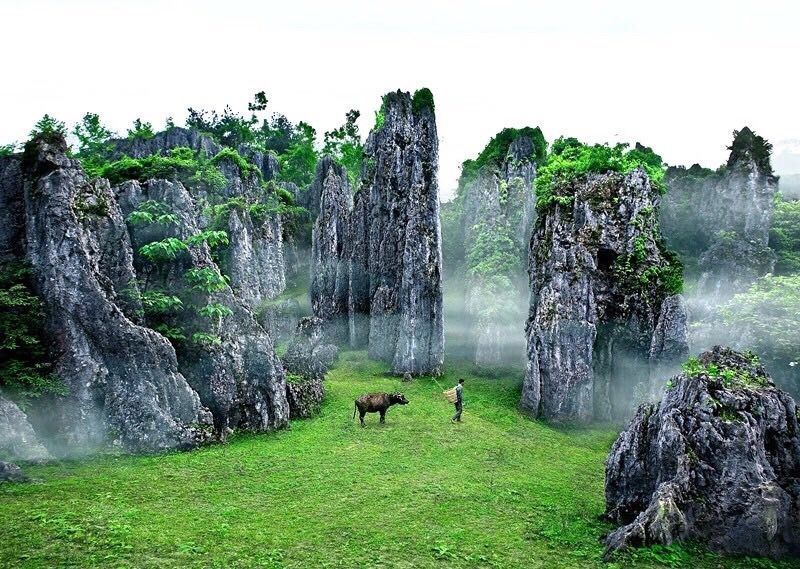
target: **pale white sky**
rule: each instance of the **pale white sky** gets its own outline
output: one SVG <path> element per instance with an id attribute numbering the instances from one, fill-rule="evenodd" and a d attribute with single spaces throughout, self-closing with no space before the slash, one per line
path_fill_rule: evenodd
<path id="1" fill-rule="evenodd" d="M 222 109 L 227 102 L 242 112 L 254 92 L 266 89 L 272 109 L 314 125 L 319 133 L 341 124 L 348 108 L 362 110 L 361 131 L 367 133 L 383 92 L 427 86 L 434 92 L 441 145 L 440 185 L 445 199 L 453 192 L 461 161 L 478 153 L 492 135 L 506 126 L 540 125 L 549 141 L 564 133 L 591 142 L 640 141 L 653 147 L 671 164 L 699 162 L 714 167 L 724 161 L 731 130 L 747 124 L 776 144 L 776 154 L 790 153 L 781 163 L 800 165 L 792 156 L 799 153 L 798 66 L 800 59 L 800 2 L 789 0 L 678 0 L 659 2 L 636 0 L 526 2 L 507 0 L 450 2 L 441 0 L 245 1 L 0 0 L 0 47 L 3 80 L 0 89 L 0 143 L 23 139 L 33 124 L 45 111 L 71 124 L 88 111 L 98 112 L 107 124 L 122 133 L 137 115 L 161 127 L 169 114 L 182 122 L 187 106 Z"/>

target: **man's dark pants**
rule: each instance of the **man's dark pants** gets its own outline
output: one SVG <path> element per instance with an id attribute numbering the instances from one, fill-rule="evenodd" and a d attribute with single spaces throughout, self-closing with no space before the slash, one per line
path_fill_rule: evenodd
<path id="1" fill-rule="evenodd" d="M 452 419 L 454 421 L 461 421 L 461 417 L 463 406 L 464 405 L 460 402 L 456 402 L 455 405 L 455 410 L 456 410 L 455 414 Z"/>

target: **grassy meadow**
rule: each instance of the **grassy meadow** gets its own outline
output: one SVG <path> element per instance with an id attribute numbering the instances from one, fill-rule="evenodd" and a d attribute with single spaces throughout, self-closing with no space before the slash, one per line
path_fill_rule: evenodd
<path id="1" fill-rule="evenodd" d="M 290 429 L 267 435 L 241 435 L 228 442 L 188 452 L 154 456 L 110 456 L 27 468 L 38 484 L 0 486 L 0 567 L 256 567 L 279 568 L 576 567 L 785 567 L 768 561 L 722 558 L 693 547 L 650 548 L 603 563 L 600 536 L 611 528 L 599 518 L 603 510 L 603 461 L 617 433 L 616 427 L 556 428 L 526 418 L 517 411 L 520 377 L 511 372 L 479 377 L 473 368 L 450 365 L 443 379 L 422 378 L 407 384 L 388 376 L 384 365 L 368 361 L 365 352 L 345 352 L 326 381 L 328 394 L 320 417 L 293 422 Z M 411 404 L 390 409 L 385 426 L 378 424 L 378 415 L 368 415 L 366 429 L 353 420 L 353 398 L 365 392 L 403 390 Z M 464 423 L 451 425 L 452 407 L 440 395 L 461 376 L 466 377 Z"/>

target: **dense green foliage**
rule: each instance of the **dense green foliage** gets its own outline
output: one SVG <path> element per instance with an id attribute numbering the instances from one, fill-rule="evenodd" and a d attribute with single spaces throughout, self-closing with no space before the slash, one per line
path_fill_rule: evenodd
<path id="1" fill-rule="evenodd" d="M 783 374 L 790 370 L 789 362 L 800 362 L 800 334 L 798 334 L 798 322 L 800 322 L 800 274 L 790 276 L 766 276 L 760 279 L 745 292 L 736 295 L 720 310 L 726 325 L 745 330 L 752 348 L 774 365 L 773 371 Z"/>
<path id="2" fill-rule="evenodd" d="M 54 118 L 47 114 L 45 114 L 34 126 L 29 134 L 29 138 L 42 137 L 46 139 L 51 139 L 54 137 L 65 137 L 67 133 L 67 129 L 65 123 Z"/>
<path id="3" fill-rule="evenodd" d="M 423 87 L 422 89 L 416 90 L 412 97 L 412 108 L 413 112 L 417 113 L 425 109 L 429 109 L 432 113 L 435 109 L 435 107 L 433 95 L 430 89 Z"/>
<path id="4" fill-rule="evenodd" d="M 752 375 L 738 368 L 734 368 L 722 367 L 714 363 L 710 363 L 707 365 L 702 364 L 697 357 L 690 357 L 682 366 L 683 372 L 689 376 L 705 375 L 711 378 L 720 379 L 725 387 L 732 388 L 768 387 L 768 383 L 763 377 Z M 748 352 L 744 355 L 749 358 L 752 364 L 757 364 L 759 361 L 759 357 L 751 352 Z"/>
<path id="5" fill-rule="evenodd" d="M 664 179 L 665 168 L 661 158 L 650 149 L 637 143 L 633 149 L 628 149 L 628 144 L 619 144 L 612 146 L 605 144 L 586 145 L 573 138 L 561 138 L 555 141 L 545 163 L 539 168 L 536 181 L 537 209 L 542 211 L 552 204 L 557 203 L 564 205 L 571 203 L 573 196 L 562 192 L 565 188 L 565 184 L 589 173 L 621 172 L 626 173 L 638 168 L 643 168 L 648 175 L 653 186 L 661 192 L 665 192 Z"/>
<path id="6" fill-rule="evenodd" d="M 0 263 L 0 387 L 9 392 L 23 405 L 30 399 L 46 393 L 65 394 L 65 387 L 52 372 L 52 367 L 42 326 L 44 315 L 40 300 L 33 291 L 30 282 L 30 268 L 23 263 Z"/>
<path id="7" fill-rule="evenodd" d="M 788 201 L 778 200 L 775 206 L 769 240 L 769 245 L 777 255 L 777 262 L 775 268 L 775 273 L 785 275 L 800 274 L 800 201 Z"/>
<path id="8" fill-rule="evenodd" d="M 297 134 L 295 142 L 279 157 L 280 167 L 279 180 L 296 184 L 301 187 L 308 185 L 313 181 L 318 155 L 315 146 L 316 130 L 307 123 L 301 122 L 297 125 Z"/>
<path id="9" fill-rule="evenodd" d="M 636 563 L 638 567 L 754 568 L 785 567 L 792 565 L 716 556 L 688 545 L 639 549 L 605 564 L 599 536 L 612 528 L 600 519 L 603 509 L 603 463 L 617 431 L 611 427 L 557 429 L 526 418 L 518 410 L 519 376 L 478 377 L 470 368 L 451 365 L 442 379 L 421 378 L 403 386 L 363 352 L 347 352 L 326 379 L 326 398 L 318 418 L 293 422 L 292 428 L 272 434 L 239 436 L 227 443 L 194 451 L 154 456 L 115 456 L 29 467 L 29 474 L 43 480 L 40 484 L 0 486 L 0 566 L 146 567 L 384 568 L 515 568 L 532 566 L 591 569 L 622 569 Z M 384 426 L 371 414 L 362 430 L 352 418 L 353 399 L 364 392 L 402 390 L 412 404 L 390 409 Z M 466 377 L 464 423 L 449 424 L 452 407 L 441 396 L 442 389 L 453 386 L 457 377 Z"/>
<path id="10" fill-rule="evenodd" d="M 325 133 L 323 153 L 331 156 L 346 169 L 352 192 L 357 191 L 364 157 L 363 148 L 357 123 L 361 113 L 357 110 L 350 110 L 346 115 L 346 121 L 341 127 Z"/>
<path id="11" fill-rule="evenodd" d="M 251 113 L 249 117 L 234 112 L 230 107 L 226 107 L 222 114 L 212 111 L 196 110 L 190 107 L 186 125 L 207 134 L 224 146 L 238 150 L 242 146 L 258 151 L 277 153 L 281 166 L 280 180 L 302 186 L 307 185 L 312 180 L 318 155 L 315 145 L 316 132 L 312 126 L 304 122 L 293 124 L 283 115 L 274 113 L 270 119 L 265 116 L 268 100 L 263 91 L 256 94 L 253 101 L 247 105 Z"/>
<path id="12" fill-rule="evenodd" d="M 762 137 L 757 135 L 747 127 L 737 131 L 733 131 L 733 144 L 727 149 L 731 151 L 727 164 L 729 168 L 741 161 L 746 161 L 751 157 L 763 172 L 770 174 L 772 170 L 770 162 L 770 157 L 772 150 L 772 145 Z"/>
<path id="13" fill-rule="evenodd" d="M 154 137 L 155 133 L 152 128 L 152 124 L 148 122 L 144 122 L 138 117 L 134 122 L 132 128 L 127 131 L 127 137 L 130 139 L 141 139 L 146 140 Z"/>
<path id="14" fill-rule="evenodd" d="M 111 184 L 118 184 L 127 180 L 134 180 L 145 181 L 151 179 L 165 179 L 179 181 L 188 185 L 199 185 L 213 191 L 223 189 L 228 182 L 215 164 L 213 158 L 209 160 L 201 153 L 185 147 L 178 147 L 170 150 L 169 154 L 165 156 L 156 154 L 137 159 L 126 156 L 114 161 L 102 164 L 98 170 L 100 176 L 108 179 Z"/>
<path id="15" fill-rule="evenodd" d="M 78 149 L 75 155 L 81 162 L 86 173 L 93 177 L 99 176 L 101 168 L 108 160 L 114 145 L 109 141 L 114 134 L 101 123 L 99 115 L 92 113 L 86 113 L 80 123 L 76 124 L 72 131 L 78 142 Z"/>

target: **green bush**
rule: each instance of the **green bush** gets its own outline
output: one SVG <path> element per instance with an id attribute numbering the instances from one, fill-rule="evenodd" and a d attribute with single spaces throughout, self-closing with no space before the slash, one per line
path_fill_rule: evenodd
<path id="1" fill-rule="evenodd" d="M 229 278 L 220 274 L 217 268 L 204 267 L 202 268 L 193 268 L 186 272 L 185 279 L 192 288 L 196 290 L 205 292 L 209 294 L 223 290 L 228 286 Z"/>
<path id="2" fill-rule="evenodd" d="M 553 148 L 546 161 L 538 170 L 536 182 L 537 208 L 541 211 L 555 203 L 570 204 L 573 196 L 558 192 L 564 185 L 588 173 L 599 173 L 614 172 L 627 173 L 637 168 L 643 168 L 648 175 L 653 186 L 661 193 L 665 192 L 664 178 L 665 168 L 660 157 L 649 148 L 637 144 L 634 149 L 628 150 L 628 145 L 622 144 L 611 146 L 603 144 L 585 145 L 573 138 L 566 139 L 560 138 L 553 143 Z"/>
<path id="3" fill-rule="evenodd" d="M 152 124 L 148 122 L 143 122 L 140 118 L 136 118 L 133 124 L 133 127 L 126 132 L 129 139 L 141 139 L 146 140 L 154 137 L 155 134 L 152 128 Z"/>
<path id="4" fill-rule="evenodd" d="M 48 393 L 62 395 L 66 395 L 66 388 L 53 372 L 53 365 L 48 352 L 42 324 L 45 317 L 40 299 L 36 296 L 30 284 L 30 268 L 22 262 L 0 263 L 0 386 L 13 397 L 24 405 L 28 400 Z"/>
<path id="5" fill-rule="evenodd" d="M 257 176 L 260 179 L 262 179 L 262 174 L 260 169 L 243 157 L 237 150 L 230 148 L 224 148 L 211 159 L 211 164 L 216 166 L 222 161 L 228 161 L 236 165 L 238 168 L 242 177 L 247 177 L 253 175 Z"/>
<path id="6" fill-rule="evenodd" d="M 435 108 L 433 95 L 430 89 L 424 87 L 414 92 L 412 99 L 412 108 L 415 113 L 417 113 L 424 109 L 428 108 L 433 112 Z"/>
<path id="7" fill-rule="evenodd" d="M 178 225 L 178 219 L 177 215 L 173 213 L 167 204 L 154 200 L 147 200 L 142 203 L 126 217 L 126 221 L 132 225 L 148 225 L 155 224 L 165 226 Z"/>
<path id="8" fill-rule="evenodd" d="M 200 154 L 188 148 L 182 147 L 172 148 L 167 156 L 153 155 L 137 159 L 125 156 L 115 161 L 104 164 L 98 168 L 98 174 L 102 177 L 107 178 L 112 185 L 128 180 L 137 180 L 141 182 L 151 179 L 164 179 L 180 181 L 186 184 L 203 184 L 211 190 L 219 190 L 225 187 L 227 181 L 216 166 Z"/>
<path id="9" fill-rule="evenodd" d="M 169 237 L 158 241 L 152 242 L 144 245 L 139 249 L 139 253 L 149 261 L 153 263 L 163 263 L 170 260 L 174 260 L 178 254 L 188 249 L 187 244 L 177 238 Z"/>

